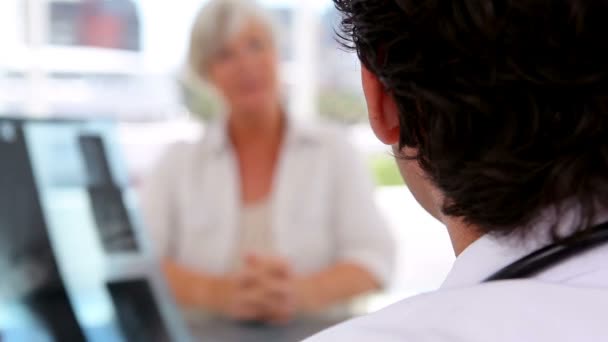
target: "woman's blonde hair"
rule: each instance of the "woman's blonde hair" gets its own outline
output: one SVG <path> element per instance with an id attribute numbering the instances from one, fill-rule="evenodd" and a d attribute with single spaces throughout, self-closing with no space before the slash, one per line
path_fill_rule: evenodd
<path id="1" fill-rule="evenodd" d="M 275 45 L 277 40 L 275 23 L 271 15 L 254 0 L 210 0 L 199 12 L 192 27 L 187 57 L 183 74 L 179 79 L 179 85 L 185 105 L 191 113 L 204 121 L 212 120 L 220 113 L 226 111 L 226 105 L 222 100 L 214 86 L 207 81 L 207 69 L 213 57 L 233 35 L 239 32 L 250 20 L 254 20 L 267 28 Z"/>
<path id="2" fill-rule="evenodd" d="M 271 34 L 274 42 L 275 25 L 273 20 L 269 13 L 264 9 L 254 0 L 210 0 L 200 11 L 195 20 L 192 28 L 189 47 L 187 65 L 190 72 L 195 76 L 205 80 L 208 66 L 213 57 L 234 34 L 241 30 L 244 25 L 253 20 L 265 26 Z"/>

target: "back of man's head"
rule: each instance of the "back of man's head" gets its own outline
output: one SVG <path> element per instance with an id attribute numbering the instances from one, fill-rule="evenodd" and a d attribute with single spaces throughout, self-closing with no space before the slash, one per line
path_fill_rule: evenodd
<path id="1" fill-rule="evenodd" d="M 344 15 L 342 30 L 343 41 L 356 49 L 364 65 L 377 76 L 394 98 L 400 113 L 400 147 L 413 147 L 419 152 L 416 158 L 433 183 L 445 196 L 443 214 L 460 218 L 486 232 L 501 233 L 525 232 L 529 223 L 545 208 L 564 203 L 578 203 L 582 212 L 580 226 L 584 227 L 593 217 L 597 202 L 603 201 L 608 189 L 608 52 L 608 2 L 588 0 L 492 0 L 333 0 Z"/>

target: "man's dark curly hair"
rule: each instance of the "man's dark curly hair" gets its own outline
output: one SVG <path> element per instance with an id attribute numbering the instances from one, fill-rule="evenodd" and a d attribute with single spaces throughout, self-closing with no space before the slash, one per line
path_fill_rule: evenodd
<path id="1" fill-rule="evenodd" d="M 552 208 L 563 213 L 562 203 L 576 202 L 581 214 L 579 224 L 583 228 L 592 220 L 598 204 L 606 199 L 608 185 L 608 1 L 575 0 L 333 0 L 343 16 L 339 35 L 345 45 L 356 50 L 363 64 L 376 75 L 395 99 L 401 114 L 400 146 L 418 148 L 416 158 L 431 180 L 445 195 L 444 214 L 461 218 L 487 232 L 503 234 L 525 233 L 544 208 Z"/>

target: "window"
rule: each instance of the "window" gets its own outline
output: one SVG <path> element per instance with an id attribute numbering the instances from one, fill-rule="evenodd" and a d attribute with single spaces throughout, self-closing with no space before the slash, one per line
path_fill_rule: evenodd
<path id="1" fill-rule="evenodd" d="M 138 51 L 141 47 L 140 38 L 140 26 L 136 8 L 132 0 L 94 0 L 72 1 L 56 1 L 51 2 L 49 11 L 50 23 L 49 42 L 54 45 L 86 46 Z"/>
<path id="2" fill-rule="evenodd" d="M 0 43 L 7 48 L 0 58 L 0 114 L 15 116 L 107 117 L 129 120 L 153 119 L 164 117 L 169 113 L 181 113 L 179 99 L 175 90 L 175 75 L 166 70 L 161 73 L 150 73 L 145 70 L 145 54 L 143 50 L 143 24 L 141 4 L 134 0 L 1 0 L 0 5 Z"/>

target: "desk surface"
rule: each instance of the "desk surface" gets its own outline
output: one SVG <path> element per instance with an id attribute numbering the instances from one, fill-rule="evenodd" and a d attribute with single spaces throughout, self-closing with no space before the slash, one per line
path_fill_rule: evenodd
<path id="1" fill-rule="evenodd" d="M 285 326 L 268 326 L 257 324 L 242 324 L 225 320 L 215 319 L 209 319 L 190 326 L 193 337 L 192 342 L 298 342 L 340 322 L 339 320 L 302 319 L 291 323 Z M 43 329 L 27 329 L 0 331 L 0 341 L 14 342 L 33 341 L 53 341 L 52 337 Z M 97 329 L 90 329 L 88 332 L 90 336 L 94 336 L 96 341 L 121 341 L 113 327 L 104 327 Z"/>
<path id="2" fill-rule="evenodd" d="M 343 321 L 339 319 L 302 318 L 284 326 L 271 326 L 253 323 L 240 323 L 222 319 L 214 318 L 208 318 L 199 320 L 195 322 L 190 322 L 190 327 L 194 335 L 195 341 L 224 342 L 296 342 L 302 340 Z"/>

